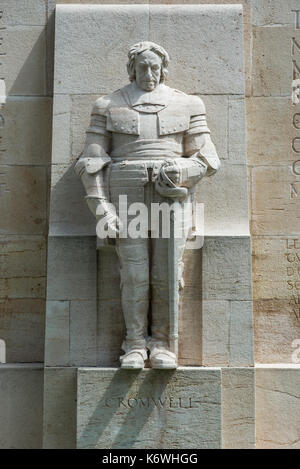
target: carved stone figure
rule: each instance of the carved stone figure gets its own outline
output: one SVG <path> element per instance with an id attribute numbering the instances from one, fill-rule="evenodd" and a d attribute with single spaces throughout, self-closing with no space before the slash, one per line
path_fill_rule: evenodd
<path id="1" fill-rule="evenodd" d="M 99 98 L 93 107 L 84 150 L 77 163 L 75 169 L 82 179 L 87 195 L 85 201 L 98 220 L 104 217 L 112 233 L 117 233 L 115 243 L 120 262 L 122 308 L 126 327 L 126 336 L 121 348 L 125 353 L 120 358 L 122 368 L 143 368 L 150 351 L 150 363 L 153 368 L 173 369 L 177 367 L 177 322 L 179 290 L 183 270 L 182 257 L 186 240 L 184 236 L 176 240 L 172 231 L 169 238 L 148 236 L 137 238 L 120 236 L 121 224 L 117 214 L 120 195 L 127 195 L 128 205 L 134 202 L 143 202 L 149 209 L 152 202 L 172 204 L 175 200 L 182 206 L 193 197 L 195 184 L 205 176 L 214 174 L 220 164 L 206 121 L 205 107 L 199 96 L 191 96 L 165 85 L 169 60 L 168 54 L 162 47 L 151 42 L 140 42 L 129 49 L 127 68 L 131 83 L 107 96 Z"/>

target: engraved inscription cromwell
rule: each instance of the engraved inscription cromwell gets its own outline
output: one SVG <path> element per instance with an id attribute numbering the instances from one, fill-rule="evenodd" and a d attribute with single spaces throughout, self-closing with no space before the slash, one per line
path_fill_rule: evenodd
<path id="1" fill-rule="evenodd" d="M 126 398 L 122 397 L 114 398 L 106 398 L 104 402 L 100 402 L 100 407 L 133 409 L 136 408 L 169 408 L 192 409 L 198 407 L 201 400 L 197 401 L 190 397 L 174 397 L 170 396 L 152 397 L 143 397 L 137 396 Z"/>
<path id="2" fill-rule="evenodd" d="M 81 178 L 87 194 L 86 199 L 88 206 L 99 222 L 104 219 L 114 237 L 115 245 L 120 262 L 122 308 L 126 327 L 126 334 L 122 346 L 124 353 L 120 358 L 122 368 L 143 368 L 149 352 L 151 368 L 173 369 L 177 367 L 178 321 L 178 308 L 179 288 L 183 286 L 182 278 L 183 268 L 182 256 L 186 242 L 186 235 L 175 237 L 174 212 L 170 216 L 171 229 L 169 238 L 148 232 L 142 237 L 122 236 L 123 227 L 120 221 L 120 197 L 126 196 L 128 204 L 139 203 L 144 205 L 150 214 L 152 204 L 176 204 L 177 210 L 183 211 L 187 203 L 191 204 L 196 184 L 205 176 L 211 176 L 218 170 L 220 162 L 207 125 L 205 106 L 200 97 L 188 95 L 165 85 L 169 60 L 168 53 L 160 46 L 151 42 L 140 42 L 129 48 L 127 68 L 131 83 L 107 96 L 98 99 L 93 108 L 84 149 L 75 167 L 77 173 Z"/>

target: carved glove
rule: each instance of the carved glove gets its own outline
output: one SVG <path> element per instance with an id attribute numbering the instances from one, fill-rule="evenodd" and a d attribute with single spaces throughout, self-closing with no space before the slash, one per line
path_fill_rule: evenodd
<path id="1" fill-rule="evenodd" d="M 80 177 L 85 188 L 87 195 L 85 199 L 91 212 L 92 212 L 98 222 L 101 221 L 101 227 L 106 225 L 113 238 L 121 230 L 122 225 L 116 213 L 115 207 L 108 201 L 107 173 L 107 168 L 111 160 L 108 156 L 96 157 L 81 157 L 75 166 L 75 170 Z M 97 225 L 97 235 L 98 233 L 98 223 Z"/>
<path id="2" fill-rule="evenodd" d="M 96 217 L 97 221 L 101 221 L 101 226 L 106 227 L 111 234 L 112 235 L 107 237 L 115 238 L 117 233 L 118 235 L 122 229 L 122 225 L 121 221 L 117 215 L 114 205 L 106 199 L 102 199 L 93 197 L 86 196 L 86 200 L 89 207 L 92 212 Z M 101 234 L 99 231 L 99 227 L 97 223 L 97 235 L 101 238 Z"/>
<path id="3" fill-rule="evenodd" d="M 160 172 L 156 181 L 156 189 L 159 194 L 165 197 L 169 197 L 183 199 L 188 195 L 188 189 L 192 188 L 206 173 L 207 169 L 207 165 L 195 156 L 188 158 L 183 158 L 177 159 L 171 162 L 169 161 L 162 165 Z"/>

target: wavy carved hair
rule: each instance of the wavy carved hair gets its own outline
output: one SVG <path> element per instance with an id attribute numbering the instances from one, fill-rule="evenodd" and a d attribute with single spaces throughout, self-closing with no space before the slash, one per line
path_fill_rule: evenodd
<path id="1" fill-rule="evenodd" d="M 141 53 L 145 51 L 151 51 L 157 54 L 162 60 L 162 65 L 160 82 L 164 82 L 167 76 L 168 72 L 167 68 L 169 63 L 169 56 L 164 48 L 152 42 L 144 41 L 145 42 L 140 42 L 136 44 L 131 47 L 128 53 L 128 57 L 129 59 L 127 63 L 127 69 L 130 81 L 134 81 L 136 77 L 135 72 L 135 61 L 137 56 Z"/>

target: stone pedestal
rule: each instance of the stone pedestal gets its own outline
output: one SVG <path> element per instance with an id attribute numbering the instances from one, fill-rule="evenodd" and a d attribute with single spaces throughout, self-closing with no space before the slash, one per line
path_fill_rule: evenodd
<path id="1" fill-rule="evenodd" d="M 34 449 L 41 448 L 43 437 L 42 430 L 43 416 L 42 412 L 43 396 L 43 368 L 42 364 L 25 363 L 21 364 L 0 364 L 0 449 Z"/>
<path id="2" fill-rule="evenodd" d="M 166 371 L 146 369 L 142 371 L 131 371 L 114 368 L 97 368 L 47 367 L 45 371 L 44 429 L 43 448 L 182 448 L 255 448 L 255 368 L 223 368 L 183 367 L 173 371 Z"/>
<path id="3" fill-rule="evenodd" d="M 214 368 L 200 369 L 191 367 L 170 371 L 153 370 L 133 371 L 109 368 L 79 368 L 77 376 L 77 447 L 85 449 L 92 448 L 143 448 L 147 449 L 154 448 L 170 449 L 175 448 L 221 448 L 222 431 L 221 426 L 221 369 Z"/>

